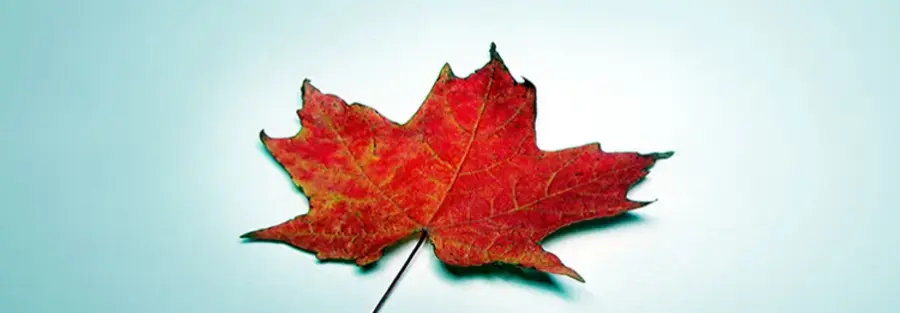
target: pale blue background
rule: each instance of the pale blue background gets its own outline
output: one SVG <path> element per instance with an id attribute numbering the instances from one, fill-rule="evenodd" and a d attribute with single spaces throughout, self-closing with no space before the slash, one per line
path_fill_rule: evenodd
<path id="1" fill-rule="evenodd" d="M 633 198 L 659 200 L 626 222 L 553 240 L 545 245 L 586 278 L 585 285 L 561 277 L 554 288 L 503 275 L 455 278 L 441 269 L 429 246 L 418 256 L 382 312 L 586 312 L 674 313 L 811 312 L 900 312 L 900 203 L 897 193 L 900 117 L 900 1 L 513 1 L 350 2 L 328 1 L 23 1 L 0 2 L 0 210 L 0 312 L 155 312 L 369 312 L 412 247 L 409 243 L 392 252 L 370 273 L 342 264 L 317 264 L 312 255 L 273 244 L 240 244 L 239 234 L 287 219 L 306 210 L 305 200 L 260 149 L 256 134 L 263 128 L 278 137 L 296 133 L 299 83 L 308 76 L 321 90 L 372 106 L 398 122 L 410 117 L 423 99 L 443 63 L 450 62 L 457 73 L 467 74 L 487 61 L 489 44 L 493 40 L 515 76 L 526 76 L 537 85 L 539 97 L 538 139 L 540 147 L 551 150 L 598 140 L 608 150 L 677 151 L 675 158 L 661 162 Z"/>

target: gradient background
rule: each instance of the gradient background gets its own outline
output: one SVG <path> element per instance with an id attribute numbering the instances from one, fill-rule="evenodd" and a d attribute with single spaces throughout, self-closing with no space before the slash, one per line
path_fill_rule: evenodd
<path id="1" fill-rule="evenodd" d="M 677 151 L 676 157 L 661 162 L 631 198 L 660 201 L 621 221 L 554 238 L 545 245 L 586 278 L 585 285 L 560 277 L 553 283 L 537 283 L 502 273 L 454 276 L 442 268 L 428 245 L 419 254 L 382 312 L 755 312 L 900 312 L 900 234 L 897 189 L 900 119 L 900 1 L 490 1 L 343 2 L 339 1 L 27 1 L 0 2 L 0 141 L 0 312 L 154 312 L 370 312 L 413 246 L 410 241 L 391 252 L 369 273 L 343 264 L 317 264 L 313 256 L 276 244 L 240 244 L 239 234 L 286 220 L 306 210 L 306 201 L 262 151 L 256 135 L 264 127 L 271 135 L 288 136 L 298 131 L 299 85 L 306 77 L 324 91 L 370 105 L 397 122 L 407 120 L 423 100 L 444 62 L 450 62 L 457 73 L 466 74 L 486 63 L 492 40 L 515 76 L 527 76 L 538 87 L 538 144 L 552 150 L 599 140 L 608 151 Z"/>

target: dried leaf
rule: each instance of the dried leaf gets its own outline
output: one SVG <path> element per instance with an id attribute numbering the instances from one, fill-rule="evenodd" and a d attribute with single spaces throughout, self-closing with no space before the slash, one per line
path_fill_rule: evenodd
<path id="1" fill-rule="evenodd" d="M 541 239 L 562 227 L 578 222 L 617 215 L 650 203 L 630 200 L 625 196 L 630 188 L 645 177 L 656 161 L 671 156 L 673 152 L 644 154 L 603 152 L 597 143 L 556 151 L 542 151 L 536 145 L 534 128 L 536 113 L 535 86 L 527 80 L 521 83 L 515 81 L 492 45 L 490 62 L 466 78 L 456 77 L 446 64 L 426 100 L 411 120 L 401 125 L 388 120 L 373 109 L 360 104 L 347 104 L 337 96 L 322 93 L 306 80 L 302 88 L 303 108 L 298 111 L 302 124 L 300 132 L 291 138 L 272 138 L 261 132 L 261 140 L 269 151 L 310 199 L 310 212 L 281 224 L 245 234 L 245 238 L 283 242 L 315 253 L 319 259 L 353 260 L 361 266 L 380 259 L 384 248 L 416 233 L 426 232 L 438 258 L 449 265 L 473 266 L 496 262 L 513 264 L 584 281 L 578 274 L 540 246 Z"/>

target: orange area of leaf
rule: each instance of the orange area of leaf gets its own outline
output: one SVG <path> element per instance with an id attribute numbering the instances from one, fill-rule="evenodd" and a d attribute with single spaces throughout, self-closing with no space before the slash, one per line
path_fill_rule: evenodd
<path id="1" fill-rule="evenodd" d="M 522 83 L 515 81 L 492 44 L 490 62 L 465 78 L 458 77 L 445 65 L 427 98 L 415 115 L 403 125 L 390 121 L 371 108 L 358 104 L 348 104 L 337 96 L 322 93 L 307 80 L 303 84 L 303 107 L 298 112 L 302 125 L 300 132 L 291 138 L 271 138 L 261 131 L 260 138 L 268 150 L 310 199 L 310 211 L 284 223 L 245 234 L 245 238 L 283 242 L 314 253 L 321 259 L 355 260 L 360 266 L 379 260 L 385 247 L 425 230 L 438 258 L 449 265 L 473 266 L 496 262 L 514 264 L 583 281 L 580 275 L 540 246 L 541 239 L 565 226 L 582 221 L 614 216 L 649 204 L 627 199 L 627 190 L 646 176 L 656 161 L 671 156 L 672 152 L 647 154 L 603 152 L 598 143 L 556 151 L 542 151 L 536 145 L 534 128 L 536 113 L 535 86 L 526 80 Z"/>

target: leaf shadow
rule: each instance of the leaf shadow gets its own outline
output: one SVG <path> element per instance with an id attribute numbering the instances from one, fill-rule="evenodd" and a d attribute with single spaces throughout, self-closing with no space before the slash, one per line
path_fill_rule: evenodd
<path id="1" fill-rule="evenodd" d="M 558 278 L 554 275 L 515 265 L 502 263 L 496 263 L 471 267 L 461 267 L 449 265 L 438 261 L 440 269 L 444 275 L 452 280 L 460 281 L 471 279 L 497 279 L 519 283 L 553 293 L 566 298 L 572 298 L 570 292 L 557 280 L 569 278 Z M 563 228 L 553 233 L 543 240 L 541 244 L 558 240 L 562 237 L 598 231 L 644 221 L 641 217 L 632 213 L 625 213 L 614 217 L 597 219 L 577 223 Z"/>
<path id="2" fill-rule="evenodd" d="M 325 260 L 316 258 L 316 262 L 320 264 L 340 264 L 351 265 L 357 268 L 359 272 L 365 274 L 373 271 L 377 269 L 383 258 L 378 261 L 362 266 L 357 265 L 354 260 L 326 259 Z M 260 243 L 266 243 L 284 245 L 298 251 L 315 256 L 316 252 L 297 247 L 280 241 L 243 238 L 241 244 Z M 395 255 L 392 252 L 417 237 L 418 236 L 408 236 L 385 248 L 383 252 L 385 256 Z"/>
<path id="3" fill-rule="evenodd" d="M 471 279 L 498 279 L 511 282 L 519 283 L 556 294 L 564 297 L 568 296 L 568 292 L 555 278 L 548 274 L 531 269 L 503 263 L 494 263 L 485 265 L 468 267 L 461 267 L 451 265 L 438 261 L 439 267 L 443 275 L 451 280 L 460 281 Z"/>
<path id="4" fill-rule="evenodd" d="M 645 219 L 631 212 L 627 212 L 612 217 L 596 219 L 586 221 L 573 224 L 563 228 L 547 236 L 542 242 L 542 244 L 561 240 L 561 237 L 571 236 L 575 236 L 586 233 L 593 232 L 626 226 L 632 224 L 643 222 Z"/>

